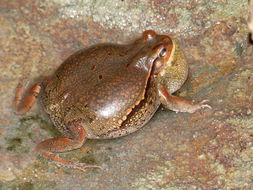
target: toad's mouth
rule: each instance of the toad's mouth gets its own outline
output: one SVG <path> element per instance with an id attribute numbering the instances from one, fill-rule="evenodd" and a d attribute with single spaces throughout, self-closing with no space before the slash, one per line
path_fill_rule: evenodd
<path id="1" fill-rule="evenodd" d="M 157 75 L 159 75 L 165 68 L 165 67 L 167 64 L 163 62 L 163 59 L 159 57 L 157 57 L 153 62 L 152 68 L 151 71 L 151 75 L 154 75 L 152 76 L 157 77 Z"/>
<path id="2" fill-rule="evenodd" d="M 157 70 L 157 66 L 160 67 L 161 63 L 161 61 L 158 56 L 153 62 L 152 68 L 151 71 L 151 75 L 154 75 L 152 76 L 157 77 L 161 70 L 160 68 L 158 69 Z"/>

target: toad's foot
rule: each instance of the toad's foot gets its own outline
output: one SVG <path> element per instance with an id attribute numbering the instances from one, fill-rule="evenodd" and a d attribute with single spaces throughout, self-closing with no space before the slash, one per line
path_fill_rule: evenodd
<path id="1" fill-rule="evenodd" d="M 192 101 L 184 100 L 186 101 L 184 107 L 185 105 L 184 112 L 186 112 L 193 113 L 201 109 L 208 108 L 208 109 L 212 109 L 212 108 L 209 104 L 205 104 L 210 101 L 208 100 L 204 100 L 199 103 L 194 103 L 194 101 Z"/>
<path id="2" fill-rule="evenodd" d="M 102 169 L 102 166 L 93 165 L 89 165 L 82 163 L 75 163 L 68 160 L 63 159 L 58 156 L 58 155 L 48 152 L 44 152 L 42 155 L 43 157 L 48 159 L 57 164 L 58 165 L 70 168 L 77 169 L 82 171 L 86 171 L 87 168 L 97 168 Z"/>
<path id="3" fill-rule="evenodd" d="M 15 96 L 13 103 L 16 108 L 16 109 L 15 113 L 19 115 L 20 115 L 24 114 L 30 110 L 35 101 L 37 96 L 39 93 L 41 88 L 39 84 L 36 84 L 33 86 L 23 95 L 24 91 L 24 87 L 23 84 L 19 83 L 16 89 Z"/>

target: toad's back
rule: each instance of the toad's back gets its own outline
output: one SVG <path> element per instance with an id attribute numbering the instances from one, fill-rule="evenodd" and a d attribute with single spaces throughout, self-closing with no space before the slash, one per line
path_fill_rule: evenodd
<path id="1" fill-rule="evenodd" d="M 82 119 L 85 127 L 90 138 L 98 138 L 103 136 L 104 138 L 115 137 L 125 135 L 121 129 L 121 134 L 117 133 L 117 129 L 125 127 L 133 127 L 128 120 L 130 112 L 133 122 L 138 115 L 132 113 L 136 109 L 141 110 L 140 107 L 150 110 L 147 117 L 151 117 L 152 113 L 156 110 L 159 104 L 147 107 L 145 103 L 140 103 L 144 96 L 150 100 L 156 97 L 156 93 L 150 93 L 150 96 L 145 95 L 147 85 L 151 70 L 151 66 L 143 65 L 146 61 L 147 57 L 138 52 L 137 56 L 130 52 L 134 50 L 129 46 L 105 44 L 79 51 L 66 60 L 59 68 L 51 79 L 46 85 L 44 94 L 42 95 L 43 103 L 52 120 L 60 131 L 69 136 L 67 122 L 78 119 Z M 152 82 L 148 85 L 155 89 L 155 84 Z M 143 125 L 144 122 L 132 124 Z M 110 135 L 109 132 L 116 133 Z M 145 116 L 141 119 L 146 120 Z M 153 92 L 153 90 L 148 91 Z"/>

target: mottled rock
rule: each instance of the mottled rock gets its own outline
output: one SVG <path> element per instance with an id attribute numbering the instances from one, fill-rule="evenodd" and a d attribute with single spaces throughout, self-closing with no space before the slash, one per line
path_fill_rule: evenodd
<path id="1" fill-rule="evenodd" d="M 35 0 L 31 1 L 19 0 L 0 0 L 0 94 L 2 102 L 0 106 L 0 189 L 136 189 L 193 189 L 252 189 L 253 153 L 252 138 L 253 114 L 253 70 L 252 45 L 248 41 L 247 14 L 247 1 L 232 0 L 228 1 L 188 0 L 184 1 L 148 0 L 137 1 L 121 0 L 116 1 L 64 0 L 43 1 Z M 59 167 L 31 154 L 35 144 L 50 137 L 59 135 L 53 128 L 51 122 L 47 120 L 39 106 L 35 105 L 29 113 L 23 116 L 17 116 L 13 114 L 12 102 L 15 88 L 20 80 L 34 82 L 39 79 L 49 75 L 70 55 L 81 48 L 97 43 L 105 42 L 126 43 L 147 29 L 153 29 L 160 33 L 165 33 L 170 35 L 178 41 L 184 51 L 190 66 L 190 75 L 185 85 L 177 94 L 186 98 L 199 100 L 209 99 L 213 109 L 190 114 L 178 114 L 164 109 L 160 109 L 146 127 L 129 136 L 112 140 L 89 140 L 81 149 L 67 153 L 61 155 L 67 159 L 88 163 L 94 163 L 104 166 L 103 170 L 91 169 L 84 173 L 76 170 Z"/>

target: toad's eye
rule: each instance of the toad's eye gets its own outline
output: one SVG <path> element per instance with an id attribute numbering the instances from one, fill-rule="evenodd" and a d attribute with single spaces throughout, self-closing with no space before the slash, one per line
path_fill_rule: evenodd
<path id="1" fill-rule="evenodd" d="M 160 57 L 164 57 L 166 55 L 167 49 L 166 48 L 162 48 L 159 54 Z"/>

